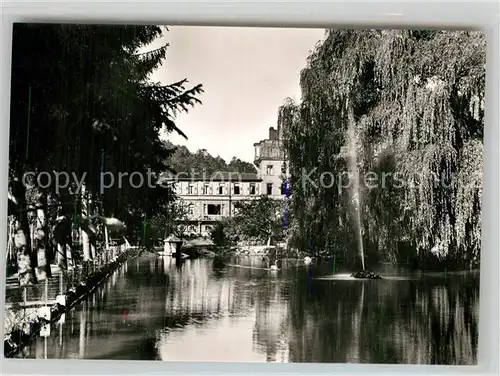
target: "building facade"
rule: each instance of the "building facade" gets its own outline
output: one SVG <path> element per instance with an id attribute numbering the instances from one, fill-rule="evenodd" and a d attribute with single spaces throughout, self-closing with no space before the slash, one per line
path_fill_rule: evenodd
<path id="1" fill-rule="evenodd" d="M 263 193 L 272 196 L 280 196 L 284 194 L 283 182 L 285 177 L 288 176 L 288 168 L 286 161 L 283 144 L 283 140 L 281 136 L 280 127 L 276 131 L 272 126 L 269 130 L 269 138 L 254 144 L 254 149 L 255 153 L 254 158 L 254 162 L 257 167 L 259 176 L 262 180 Z"/>
<path id="2" fill-rule="evenodd" d="M 254 173 L 238 173 L 220 172 L 210 175 L 204 174 L 179 176 L 175 177 L 175 190 L 187 211 L 188 217 L 187 234 L 192 235 L 209 236 L 210 231 L 217 222 L 224 218 L 229 217 L 237 213 L 237 202 L 246 202 L 257 198 L 262 195 L 266 195 L 277 198 L 281 198 L 287 192 L 282 183 L 287 171 L 285 164 L 282 141 L 278 130 L 269 128 L 269 138 L 254 144 L 255 152 L 254 164 L 258 170 Z"/>

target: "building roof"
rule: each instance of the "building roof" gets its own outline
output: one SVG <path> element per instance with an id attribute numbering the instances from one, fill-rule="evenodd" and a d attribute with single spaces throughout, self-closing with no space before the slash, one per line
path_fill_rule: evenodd
<path id="1" fill-rule="evenodd" d="M 279 139 L 271 139 L 267 138 L 267 139 L 260 140 L 260 141 L 253 144 L 254 147 L 259 146 L 270 145 L 274 146 L 278 146 L 278 147 L 282 145 L 283 141 Z"/>
<path id="2" fill-rule="evenodd" d="M 175 175 L 170 173 L 164 173 L 160 179 L 162 182 L 171 181 L 175 182 L 182 181 L 201 182 L 199 181 L 210 182 L 261 182 L 262 180 L 257 173 L 244 173 L 221 171 L 212 174 L 206 173 L 179 173 Z"/>

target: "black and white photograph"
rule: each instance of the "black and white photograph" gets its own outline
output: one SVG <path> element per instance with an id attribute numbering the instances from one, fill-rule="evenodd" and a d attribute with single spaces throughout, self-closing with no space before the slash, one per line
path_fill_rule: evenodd
<path id="1" fill-rule="evenodd" d="M 34 23 L 16 23 L 13 27 L 10 94 L 9 169 L 4 329 L 4 357 L 19 359 L 85 359 L 181 362 L 219 362 L 474 365 L 478 363 L 479 291 L 482 224 L 483 146 L 486 56 L 486 34 L 474 30 L 348 29 Z"/>

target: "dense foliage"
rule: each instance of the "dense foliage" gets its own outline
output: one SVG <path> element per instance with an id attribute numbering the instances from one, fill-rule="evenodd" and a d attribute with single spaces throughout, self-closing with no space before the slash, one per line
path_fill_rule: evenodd
<path id="1" fill-rule="evenodd" d="M 355 252 L 356 234 L 352 201 L 359 198 L 363 239 L 370 257 L 381 257 L 393 261 L 415 260 L 431 254 L 437 259 L 465 265 L 477 264 L 480 250 L 482 165 L 485 65 L 485 36 L 479 32 L 428 31 L 330 30 L 308 59 L 307 66 L 301 73 L 302 98 L 300 104 L 289 100 L 279 109 L 279 121 L 284 129 L 285 143 L 291 169 L 292 207 L 296 219 L 294 235 L 302 247 L 311 241 L 316 252 L 336 253 Z M 346 186 L 346 170 L 359 177 L 360 186 L 357 198 Z M 335 184 L 319 182 L 326 172 L 333 174 Z M 314 183 L 302 183 L 303 170 Z M 354 155 L 355 169 L 349 169 L 349 161 Z"/>
<path id="2" fill-rule="evenodd" d="M 256 173 L 256 167 L 251 163 L 240 160 L 239 158 L 233 157 L 229 163 L 224 160 L 220 156 L 214 157 L 204 149 L 199 150 L 195 153 L 191 153 L 185 146 L 176 146 L 175 151 L 171 158 L 168 160 L 173 170 L 177 172 L 192 173 L 197 173 L 201 174 L 204 170 L 208 174 L 225 171 L 229 172 L 250 173 Z"/>
<path id="3" fill-rule="evenodd" d="M 231 220 L 227 219 L 222 221 L 217 222 L 213 227 L 210 232 L 210 237 L 214 244 L 218 247 L 226 247 L 231 245 L 231 239 L 228 233 L 228 229 L 230 225 L 230 221 Z"/>
<path id="4" fill-rule="evenodd" d="M 281 200 L 262 195 L 257 199 L 246 202 L 234 202 L 236 214 L 232 217 L 220 222 L 214 229 L 211 234 L 212 239 L 215 244 L 224 244 L 240 242 L 252 242 L 265 245 L 270 238 L 272 242 L 279 242 L 283 241 L 285 237 L 284 214 L 284 207 L 285 203 Z"/>
<path id="5" fill-rule="evenodd" d="M 169 86 L 149 82 L 149 74 L 161 64 L 166 55 L 167 45 L 153 51 L 142 53 L 137 52 L 162 35 L 162 28 L 155 26 L 31 25 L 19 24 L 14 29 L 12 72 L 12 92 L 10 152 L 10 165 L 14 174 L 18 176 L 26 171 L 59 171 L 74 172 L 78 178 L 85 176 L 90 191 L 100 193 L 100 170 L 126 173 L 139 172 L 146 176 L 148 167 L 156 174 L 165 170 L 165 160 L 169 154 L 159 136 L 159 130 L 178 131 L 174 121 L 175 113 L 199 101 L 196 96 L 201 92 L 201 85 L 185 90 L 185 79 Z M 125 177 L 121 188 L 106 189 L 104 193 L 106 204 L 103 209 L 109 214 L 119 214 L 141 197 L 156 200 L 156 195 L 147 193 L 147 183 L 140 194 Z"/>
<path id="6" fill-rule="evenodd" d="M 28 241 L 21 243 L 17 253 L 27 256 L 36 264 L 36 256 L 31 252 L 26 209 L 32 195 L 20 182 L 25 172 L 42 173 L 67 172 L 72 178 L 85 183 L 86 191 L 85 197 L 75 190 L 75 185 L 57 188 L 53 179 L 51 185 L 42 189 L 41 197 L 54 203 L 60 209 L 48 213 L 48 223 L 58 214 L 71 219 L 82 213 L 82 206 L 87 206 L 86 215 L 98 214 L 110 217 L 114 215 L 127 223 L 130 237 L 135 237 L 144 222 L 176 198 L 169 188 L 159 189 L 155 186 L 156 178 L 169 167 L 165 162 L 172 153 L 160 138 L 161 131 L 177 132 L 185 136 L 175 125 L 175 115 L 200 102 L 198 96 L 202 91 L 201 84 L 187 89 L 185 79 L 170 85 L 149 82 L 150 73 L 161 65 L 166 55 L 168 45 L 146 52 L 148 45 L 163 34 L 163 28 L 156 26 L 144 26 L 32 24 L 15 24 L 13 38 L 10 146 L 9 150 L 11 190 L 18 207 L 9 206 L 19 225 L 16 233 L 23 232 Z M 101 171 L 114 175 L 114 185 L 102 190 Z M 111 185 L 111 178 L 107 177 L 105 183 Z M 44 210 L 51 207 L 41 204 Z"/>
<path id="7" fill-rule="evenodd" d="M 163 244 L 163 240 L 167 238 L 167 236 L 172 234 L 181 239 L 185 239 L 188 222 L 188 209 L 179 199 L 168 204 L 161 213 L 155 214 L 148 223 L 146 236 L 152 244 Z"/>

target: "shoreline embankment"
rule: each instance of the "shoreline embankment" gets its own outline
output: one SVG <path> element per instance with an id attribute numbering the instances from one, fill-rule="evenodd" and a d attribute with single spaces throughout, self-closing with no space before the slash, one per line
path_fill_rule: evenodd
<path id="1" fill-rule="evenodd" d="M 50 306 L 50 315 L 39 315 L 38 311 L 31 317 L 16 323 L 11 329 L 5 328 L 4 341 L 4 354 L 5 358 L 13 358 L 16 354 L 37 337 L 45 326 L 55 323 L 65 314 L 90 295 L 98 287 L 126 262 L 139 256 L 144 250 L 143 248 L 130 248 L 117 255 L 115 259 L 100 267 L 96 270 L 86 275 L 83 279 L 72 284 L 63 294 L 63 299 Z"/>

